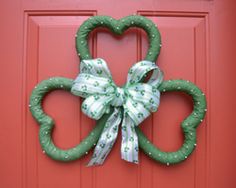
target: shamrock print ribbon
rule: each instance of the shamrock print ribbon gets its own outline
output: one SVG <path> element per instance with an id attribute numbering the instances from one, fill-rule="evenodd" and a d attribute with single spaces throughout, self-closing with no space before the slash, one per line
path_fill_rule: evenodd
<path id="1" fill-rule="evenodd" d="M 96 58 L 98 59 L 82 60 L 80 68 L 80 73 L 74 81 L 71 92 L 76 95 L 85 98 L 82 104 L 82 111 L 91 118 L 97 120 L 101 118 L 105 113 L 109 113 L 112 107 L 114 109 L 111 115 L 108 119 L 101 134 L 93 154 L 92 158 L 87 166 L 101 165 L 111 150 L 117 138 L 119 125 L 122 122 L 121 128 L 122 134 L 121 155 L 123 159 L 129 162 L 138 163 L 138 138 L 135 131 L 135 126 L 137 126 L 153 112 L 157 111 L 160 101 L 160 93 L 158 88 L 164 78 L 162 72 L 155 63 L 146 60 L 138 62 L 131 67 L 128 73 L 127 83 L 122 87 L 116 86 L 106 63 L 102 58 Z M 150 79 L 146 82 L 141 82 L 150 71 L 153 71 Z"/>

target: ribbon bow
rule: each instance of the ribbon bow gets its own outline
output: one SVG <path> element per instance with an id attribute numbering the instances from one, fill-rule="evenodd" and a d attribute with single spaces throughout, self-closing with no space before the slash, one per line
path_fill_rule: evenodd
<path id="1" fill-rule="evenodd" d="M 103 59 L 97 58 L 98 59 L 82 60 L 80 68 L 80 73 L 74 81 L 71 91 L 74 94 L 85 98 L 82 104 L 82 111 L 88 116 L 96 120 L 100 119 L 104 114 L 110 112 L 111 107 L 113 107 L 114 111 L 108 119 L 105 125 L 94 151 L 92 158 L 87 166 L 97 165 L 101 165 L 109 153 L 117 137 L 119 124 L 122 122 L 122 136 L 121 153 L 122 159 L 131 162 L 138 163 L 138 138 L 135 131 L 135 126 L 137 126 L 153 112 L 157 111 L 160 101 L 160 93 L 158 88 L 162 81 L 163 75 L 161 71 L 155 63 L 148 61 L 141 61 L 133 65 L 130 69 L 128 73 L 127 83 L 122 87 L 116 86 L 106 63 Z M 149 80 L 145 83 L 140 83 L 150 70 L 153 72 Z"/>

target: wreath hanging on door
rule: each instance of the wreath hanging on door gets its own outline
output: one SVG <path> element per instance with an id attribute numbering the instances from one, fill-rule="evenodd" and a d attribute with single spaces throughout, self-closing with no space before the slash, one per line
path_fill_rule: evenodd
<path id="1" fill-rule="evenodd" d="M 195 85 L 189 81 L 181 80 L 171 80 L 163 81 L 163 73 L 155 63 L 159 54 L 161 46 L 161 39 L 159 31 L 152 21 L 142 16 L 134 15 L 117 20 L 107 16 L 97 16 L 91 17 L 82 24 L 77 33 L 76 38 L 76 48 L 81 61 L 79 76 L 74 80 L 62 77 L 53 77 L 43 81 L 38 84 L 33 91 L 30 100 L 30 109 L 33 116 L 40 125 L 39 137 L 40 143 L 44 152 L 53 159 L 61 161 L 70 161 L 78 159 L 84 155 L 95 146 L 94 152 L 90 161 L 89 166 L 102 164 L 112 148 L 115 142 L 120 124 L 122 133 L 121 156 L 124 160 L 138 164 L 138 152 L 140 147 L 149 157 L 155 160 L 168 165 L 178 163 L 186 159 L 192 152 L 196 145 L 196 129 L 203 120 L 206 112 L 206 101 L 204 93 Z M 128 72 L 127 83 L 122 87 L 118 87 L 114 82 L 106 62 L 102 58 L 93 59 L 88 48 L 88 41 L 89 33 L 99 27 L 104 27 L 118 35 L 122 35 L 129 27 L 137 27 L 143 29 L 147 34 L 149 41 L 149 47 L 145 59 L 133 65 Z M 142 132 L 138 125 L 153 112 L 157 111 L 160 101 L 160 92 L 178 91 L 186 93 L 192 97 L 193 101 L 193 111 L 181 124 L 184 134 L 184 143 L 178 151 L 170 152 L 164 152 L 154 146 Z M 42 101 L 49 92 L 59 89 L 64 90 L 81 97 L 85 98 L 82 104 L 82 111 L 91 118 L 97 120 L 96 125 L 86 138 L 76 147 L 65 150 L 59 148 L 55 146 L 51 137 L 54 124 L 53 119 L 44 112 L 42 108 Z M 146 82 L 144 79 L 148 73 L 153 73 Z"/>

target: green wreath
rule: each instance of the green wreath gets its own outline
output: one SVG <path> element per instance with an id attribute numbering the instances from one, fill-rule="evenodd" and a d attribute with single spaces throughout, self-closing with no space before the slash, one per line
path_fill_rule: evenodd
<path id="1" fill-rule="evenodd" d="M 82 108 L 83 112 L 87 112 L 87 115 L 97 120 L 96 126 L 94 128 L 84 140 L 78 145 L 76 147 L 65 150 L 59 148 L 55 146 L 51 137 L 54 124 L 53 119 L 44 112 L 42 108 L 42 102 L 44 98 L 49 92 L 60 89 L 71 92 L 72 94 L 90 98 L 92 94 L 88 96 L 84 90 L 78 91 L 73 90 L 75 81 L 67 78 L 59 77 L 53 77 L 39 83 L 32 92 L 29 105 L 32 114 L 35 119 L 40 125 L 39 139 L 43 150 L 47 155 L 53 159 L 61 161 L 70 161 L 78 159 L 84 155 L 95 146 L 102 151 L 102 142 L 99 142 L 99 147 L 97 144 L 103 133 L 106 129 L 111 116 L 116 113 L 116 109 L 120 107 L 118 103 L 125 97 L 131 97 L 124 88 L 124 91 L 119 88 L 115 88 L 113 83 L 109 84 L 109 88 L 113 88 L 117 95 L 116 102 L 113 101 L 111 109 L 97 116 L 96 111 L 85 111 L 86 103 Z M 137 135 L 139 147 L 150 157 L 155 160 L 168 165 L 171 164 L 178 163 L 186 159 L 192 152 L 196 145 L 196 128 L 204 119 L 206 111 L 206 101 L 204 93 L 195 85 L 189 81 L 181 80 L 171 80 L 160 82 L 160 80 L 152 87 L 153 95 L 158 97 L 158 92 L 165 92 L 178 91 L 186 93 L 192 97 L 194 106 L 193 111 L 181 124 L 185 138 L 183 145 L 178 151 L 172 152 L 164 152 L 162 151 L 152 144 L 142 132 L 138 126 L 135 126 L 135 130 L 134 133 L 131 125 L 131 134 Z M 123 34 L 129 27 L 137 27 L 143 29 L 147 34 L 149 41 L 149 47 L 145 59 L 148 62 L 155 62 L 159 54 L 161 45 L 161 40 L 159 31 L 152 21 L 142 16 L 133 15 L 125 17 L 119 20 L 116 20 L 108 16 L 95 16 L 90 18 L 83 23 L 79 29 L 76 36 L 76 48 L 81 61 L 91 60 L 92 58 L 88 48 L 88 41 L 89 33 L 96 28 L 101 27 L 107 28 L 112 32 L 119 35 Z M 138 78 L 137 84 L 141 83 L 148 71 L 153 70 L 159 70 L 156 65 L 146 63 L 144 62 L 139 63 L 139 65 L 148 67 L 140 78 Z M 91 165 L 101 164 L 109 152 L 100 157 L 100 163 L 94 162 Z M 88 73 L 90 63 L 83 65 L 83 72 Z M 150 111 L 153 112 L 155 111 L 152 101 L 150 99 Z M 138 113 L 138 117 L 141 116 L 142 120 L 146 118 L 142 113 Z M 128 111 L 124 114 L 123 118 L 128 120 L 126 115 L 130 113 Z M 136 157 L 128 161 L 137 163 Z M 94 98 L 98 98 L 102 96 L 94 95 Z M 136 137 L 128 137 L 131 141 Z M 124 126 L 122 126 L 122 131 L 126 131 Z M 97 58 L 96 62 L 99 63 L 101 60 Z M 98 157 L 95 152 L 93 158 Z M 124 148 L 124 157 L 126 150 L 128 148 Z M 122 113 L 127 110 L 123 108 Z M 133 87 L 131 80 L 130 87 Z M 148 107 L 144 104 L 145 109 Z M 133 148 L 138 151 L 137 147 Z M 95 74 L 99 75 L 99 71 Z M 121 95 L 123 98 L 119 98 Z M 139 103 L 134 105 L 140 105 Z M 109 95 L 104 94 L 108 97 Z"/>

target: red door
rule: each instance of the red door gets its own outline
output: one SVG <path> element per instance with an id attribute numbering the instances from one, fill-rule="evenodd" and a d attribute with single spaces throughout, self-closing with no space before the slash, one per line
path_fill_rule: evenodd
<path id="1" fill-rule="evenodd" d="M 236 187 L 236 158 L 235 135 L 236 129 L 234 92 L 236 92 L 235 77 L 235 48 L 236 36 L 235 14 L 236 3 L 232 1 L 220 0 L 165 0 L 153 1 L 149 0 L 129 1 L 101 0 L 73 1 L 64 0 L 54 1 L 46 0 L 42 1 L 20 0 L 10 1 L 4 0 L 0 2 L 1 22 L 1 42 L 0 46 L 1 76 L 1 98 L 0 147 L 1 151 L 0 160 L 0 188 L 7 188 L 79 188 L 119 188 L 123 187 L 136 188 L 171 188 L 175 187 L 188 188 L 231 188 Z M 54 161 L 42 153 L 38 138 L 39 127 L 31 116 L 28 108 L 29 96 L 35 84 L 52 76 L 63 76 L 69 78 L 75 78 L 78 73 L 79 60 L 75 48 L 75 32 L 84 20 L 93 15 L 109 15 L 117 19 L 134 13 L 146 16 L 154 21 L 159 27 L 162 38 L 162 50 L 157 62 L 165 74 L 165 80 L 182 78 L 194 82 L 206 93 L 208 104 L 207 116 L 197 131 L 198 145 L 193 154 L 181 164 L 168 166 L 162 165 L 150 159 L 140 151 L 140 165 L 130 164 L 120 159 L 120 136 L 103 166 L 98 167 L 86 167 L 92 152 L 80 160 L 69 163 L 62 163 Z M 116 83 L 121 86 L 125 81 L 128 69 L 135 62 L 142 59 L 147 49 L 147 40 L 145 34 L 135 29 L 131 29 L 121 37 L 117 37 L 103 29 L 91 36 L 90 45 L 94 57 L 102 57 L 107 61 Z M 157 146 L 165 151 L 173 151 L 178 149 L 183 142 L 183 135 L 180 126 L 181 121 L 192 111 L 192 103 L 190 98 L 178 92 L 162 94 L 160 108 L 158 112 L 149 117 L 141 126 L 144 132 L 153 142 Z M 56 125 L 53 135 L 56 145 L 62 148 L 68 148 L 78 144 L 94 126 L 94 122 L 81 113 L 80 108 L 81 103 L 79 98 L 62 91 L 55 91 L 48 96 L 44 103 L 44 110 L 55 119 Z"/>

